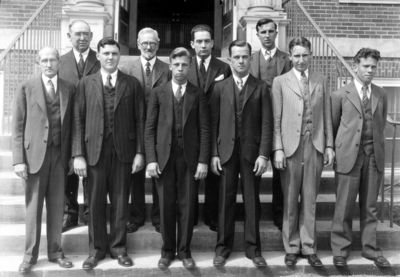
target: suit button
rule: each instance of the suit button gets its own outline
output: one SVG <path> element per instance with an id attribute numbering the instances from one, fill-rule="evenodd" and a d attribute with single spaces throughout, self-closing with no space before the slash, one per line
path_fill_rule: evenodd
<path id="1" fill-rule="evenodd" d="M 360 130 L 358 130 L 356 131 L 360 132 Z"/>
<path id="2" fill-rule="evenodd" d="M 100 134 L 100 136 L 103 136 L 103 134 Z"/>
<path id="3" fill-rule="evenodd" d="M 45 129 L 48 129 L 48 126 L 45 126 Z"/>
<path id="4" fill-rule="evenodd" d="M 45 143 L 47 143 L 47 140 L 42 141 Z"/>
<path id="5" fill-rule="evenodd" d="M 299 130 L 297 130 L 297 133 L 299 133 Z"/>
<path id="6" fill-rule="evenodd" d="M 300 112 L 298 115 L 299 116 L 301 116 Z"/>
<path id="7" fill-rule="evenodd" d="M 232 138 L 232 142 L 233 141 L 236 139 Z"/>
<path id="8" fill-rule="evenodd" d="M 360 144 L 356 144 L 357 148 L 359 145 Z"/>
<path id="9" fill-rule="evenodd" d="M 359 118 L 362 119 L 361 115 Z"/>

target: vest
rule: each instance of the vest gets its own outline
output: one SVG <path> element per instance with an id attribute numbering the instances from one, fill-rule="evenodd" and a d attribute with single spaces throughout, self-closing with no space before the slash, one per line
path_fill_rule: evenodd
<path id="1" fill-rule="evenodd" d="M 366 107 L 362 104 L 362 100 L 360 98 L 363 115 L 363 128 L 362 132 L 361 141 L 362 147 L 360 147 L 360 151 L 363 150 L 367 156 L 369 156 L 374 153 L 373 140 L 373 127 L 372 125 L 373 123 L 371 103 L 371 99 L 369 99 L 367 107 Z"/>
<path id="2" fill-rule="evenodd" d="M 104 139 L 108 139 L 108 136 L 113 132 L 114 122 L 114 113 L 115 93 L 115 87 L 111 88 L 105 87 L 103 84 L 103 88 L 104 114 Z"/>
<path id="3" fill-rule="evenodd" d="M 171 145 L 174 146 L 177 142 L 181 149 L 182 147 L 183 149 L 183 123 L 182 119 L 183 115 L 183 106 L 185 95 L 181 98 L 179 102 L 176 99 L 173 93 L 172 92 L 173 102 L 173 108 L 174 112 L 173 113 L 174 117 L 173 120 L 172 137 L 172 141 Z"/>
<path id="4" fill-rule="evenodd" d="M 152 69 L 149 76 L 147 77 L 145 70 L 142 64 L 141 68 L 142 74 L 142 80 L 144 80 L 143 84 L 144 86 L 143 88 L 145 92 L 145 95 L 146 103 L 149 98 L 152 88 L 152 83 L 154 72 Z M 154 66 L 153 68 L 154 70 Z"/>
<path id="5" fill-rule="evenodd" d="M 43 83 L 46 104 L 48 120 L 49 124 L 49 130 L 48 134 L 47 145 L 50 146 L 53 142 L 54 146 L 58 146 L 61 142 L 61 123 L 60 100 L 60 94 L 58 88 L 57 89 L 56 95 L 54 100 L 52 100 L 47 92 L 45 85 Z"/>
<path id="6" fill-rule="evenodd" d="M 278 74 L 277 65 L 277 57 L 276 53 L 268 63 L 266 60 L 261 50 L 260 55 L 260 64 L 259 62 L 260 70 L 260 79 L 266 82 L 267 83 L 269 88 L 273 87 L 272 86 L 273 80 Z"/>
<path id="7" fill-rule="evenodd" d="M 233 88 L 235 104 L 235 119 L 236 117 L 235 124 L 235 139 L 239 139 L 241 137 L 241 133 L 242 127 L 241 129 L 242 123 L 242 112 L 244 100 L 244 96 L 247 89 L 247 80 L 243 87 L 241 91 L 240 92 L 235 80 L 233 77 Z"/>
<path id="8" fill-rule="evenodd" d="M 302 126 L 302 130 L 301 134 L 304 135 L 307 130 L 312 134 L 312 133 L 313 128 L 312 117 L 311 96 L 309 90 L 309 86 L 307 86 L 307 89 L 304 89 L 303 85 L 299 82 L 302 89 L 304 107 L 303 109 Z"/>

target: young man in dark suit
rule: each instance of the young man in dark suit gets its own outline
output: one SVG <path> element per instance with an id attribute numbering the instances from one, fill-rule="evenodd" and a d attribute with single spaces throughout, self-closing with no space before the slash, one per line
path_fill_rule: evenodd
<path id="1" fill-rule="evenodd" d="M 77 86 L 80 79 L 86 76 L 96 73 L 100 70 L 100 62 L 97 60 L 95 51 L 91 50 L 90 45 L 93 36 L 89 25 L 84 21 L 78 20 L 72 22 L 69 26 L 69 32 L 67 35 L 72 45 L 72 50 L 60 57 L 60 65 L 58 74 L 60 78 L 67 80 Z M 64 232 L 78 225 L 79 209 L 78 199 L 79 177 L 75 174 L 72 173 L 68 175 L 65 192 L 65 206 L 63 226 L 62 232 Z M 86 178 L 83 178 L 84 202 L 84 218 L 85 224 L 87 224 L 88 218 L 87 190 L 86 189 Z"/>
<path id="2" fill-rule="evenodd" d="M 71 130 L 75 89 L 73 84 L 62 79 L 57 76 L 59 65 L 59 53 L 55 48 L 45 47 L 38 52 L 38 63 L 42 72 L 40 76 L 24 82 L 19 85 L 14 95 L 12 125 L 12 149 L 14 170 L 17 175 L 22 178 L 25 191 L 26 205 L 26 236 L 25 253 L 23 261 L 19 268 L 19 273 L 28 273 L 36 262 L 38 258 L 41 233 L 43 203 L 46 199 L 47 219 L 46 217 L 47 233 L 48 257 L 50 262 L 58 263 L 60 267 L 69 268 L 72 264 L 64 255 L 61 246 L 61 237 L 63 216 L 65 181 L 68 172 L 74 169 L 69 168 L 71 153 Z"/>
<path id="3" fill-rule="evenodd" d="M 191 61 L 191 54 L 184 48 L 176 48 L 170 55 L 170 68 L 172 72 L 172 80 L 165 84 L 154 89 L 151 93 L 148 106 L 145 136 L 147 171 L 151 177 L 155 177 L 159 198 L 161 217 L 161 230 L 163 241 L 161 253 L 161 258 L 157 264 L 160 269 L 167 269 L 177 253 L 185 268 L 191 269 L 195 267 L 195 262 L 191 256 L 190 245 L 193 232 L 197 183 L 207 175 L 208 167 L 210 140 L 210 127 L 209 112 L 204 91 L 187 81 L 187 77 Z M 176 225 L 178 225 L 178 233 L 176 234 Z"/>
<path id="4" fill-rule="evenodd" d="M 251 259 L 256 267 L 266 267 L 266 262 L 261 253 L 261 248 L 259 226 L 260 210 L 259 187 L 262 175 L 266 170 L 271 150 L 273 121 L 270 94 L 266 83 L 257 79 L 250 74 L 251 46 L 244 41 L 236 40 L 229 45 L 229 62 L 234 74 L 227 79 L 215 85 L 211 102 L 212 139 L 211 144 L 211 168 L 216 175 L 220 175 L 219 194 L 219 221 L 217 244 L 215 250 L 216 255 L 213 262 L 215 266 L 223 266 L 233 250 L 235 230 L 235 215 L 233 211 L 235 206 L 239 173 L 241 177 L 240 183 L 243 197 L 245 212 L 244 232 L 245 240 L 245 253 L 247 258 Z"/>
<path id="5" fill-rule="evenodd" d="M 378 267 L 390 267 L 389 261 L 383 255 L 377 244 L 376 232 L 378 223 L 377 214 L 377 200 L 385 169 L 385 128 L 387 113 L 387 98 L 386 91 L 372 83 L 373 78 L 376 73 L 380 55 L 379 51 L 368 48 L 361 48 L 354 58 L 353 68 L 357 75 L 357 79 L 332 94 L 332 111 L 333 133 L 335 140 L 336 161 L 334 165 L 336 186 L 336 198 L 334 218 L 332 224 L 331 245 L 334 257 L 333 261 L 336 266 L 346 266 L 346 260 L 350 254 L 352 243 L 352 227 L 353 213 L 358 194 L 360 210 L 360 225 L 362 252 L 362 256 L 373 261 Z"/>
<path id="6" fill-rule="evenodd" d="M 210 103 L 213 89 L 215 84 L 229 77 L 232 73 L 229 65 L 211 55 L 214 42 L 212 38 L 213 32 L 209 26 L 201 24 L 194 27 L 191 32 L 191 47 L 195 50 L 196 56 L 192 60 L 188 77 L 189 82 L 203 89 L 206 95 L 208 106 Z M 205 179 L 204 223 L 209 226 L 210 230 L 214 231 L 218 231 L 218 189 L 219 177 L 210 171 Z M 197 216 L 198 202 L 196 202 L 196 217 L 195 222 L 197 225 Z"/>
<path id="7" fill-rule="evenodd" d="M 80 176 L 87 176 L 89 212 L 89 257 L 83 262 L 83 269 L 88 270 L 95 268 L 100 260 L 105 258 L 106 253 L 110 252 L 111 258 L 116 259 L 121 266 L 132 266 L 134 261 L 127 255 L 126 242 L 126 232 L 128 216 L 128 206 L 131 174 L 136 172 L 143 168 L 144 162 L 143 130 L 145 117 L 143 92 L 139 82 L 136 78 L 125 74 L 117 69 L 120 57 L 120 48 L 118 43 L 110 38 L 104 38 L 98 42 L 98 57 L 102 69 L 96 74 L 85 77 L 79 82 L 74 109 L 73 143 L 72 150 L 75 172 Z M 107 235 L 107 220 L 106 216 L 107 196 L 108 194 L 111 206 L 110 221 L 110 240 Z"/>
<path id="8" fill-rule="evenodd" d="M 144 89 L 145 97 L 145 103 L 147 106 L 151 90 L 156 87 L 168 82 L 171 78 L 171 73 L 168 65 L 156 57 L 156 53 L 158 49 L 160 40 L 157 31 L 150 28 L 145 28 L 139 31 L 137 45 L 141 52 L 141 56 L 133 61 L 120 68 L 121 71 L 137 78 Z M 129 223 L 127 229 L 127 233 L 133 233 L 137 231 L 139 227 L 144 225 L 146 213 L 145 204 L 145 191 L 146 171 L 144 167 L 143 169 L 132 176 L 131 193 L 131 205 Z M 151 220 L 156 231 L 160 233 L 160 217 L 159 202 L 154 179 L 152 177 L 152 189 L 153 203 L 151 211 Z"/>

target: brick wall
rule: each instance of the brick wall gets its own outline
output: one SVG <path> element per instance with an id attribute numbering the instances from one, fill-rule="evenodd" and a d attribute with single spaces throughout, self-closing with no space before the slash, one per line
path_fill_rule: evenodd
<path id="1" fill-rule="evenodd" d="M 366 4 L 344 3 L 339 3 L 339 0 L 302 0 L 301 2 L 306 9 L 328 37 L 361 38 L 396 39 L 400 39 L 400 4 Z"/>
<path id="2" fill-rule="evenodd" d="M 0 9 L 0 29 L 21 29 L 34 13 L 37 9 L 43 2 L 43 0 L 1 0 Z"/>

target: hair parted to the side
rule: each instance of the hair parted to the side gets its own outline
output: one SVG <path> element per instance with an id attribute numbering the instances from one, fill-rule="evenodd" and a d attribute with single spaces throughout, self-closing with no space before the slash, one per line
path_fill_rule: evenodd
<path id="1" fill-rule="evenodd" d="M 106 37 L 102 39 L 98 42 L 97 49 L 98 53 L 100 52 L 100 48 L 104 48 L 105 45 L 116 45 L 120 51 L 120 46 L 117 41 L 116 42 L 113 38 L 109 37 Z"/>
<path id="2" fill-rule="evenodd" d="M 379 51 L 374 49 L 368 48 L 361 48 L 357 53 L 353 59 L 353 62 L 356 64 L 360 63 L 361 58 L 365 58 L 366 59 L 370 57 L 374 59 L 378 62 L 381 57 Z"/>
<path id="3" fill-rule="evenodd" d="M 169 57 L 170 62 L 177 57 L 188 57 L 191 63 L 192 57 L 190 53 L 186 48 L 182 47 L 178 47 L 173 50 Z"/>
<path id="4" fill-rule="evenodd" d="M 270 23 L 274 23 L 275 29 L 276 31 L 277 29 L 277 25 L 272 19 L 268 18 L 262 18 L 264 19 L 261 19 L 257 22 L 256 27 L 257 34 L 258 32 L 260 27 L 263 25 Z"/>
<path id="5" fill-rule="evenodd" d="M 303 37 L 297 37 L 293 39 L 292 39 L 289 44 L 289 54 L 291 54 L 294 47 L 297 46 L 301 46 L 309 49 L 311 53 L 311 42 L 307 39 Z"/>
<path id="6" fill-rule="evenodd" d="M 241 40 L 234 40 L 236 41 L 232 41 L 229 46 L 228 51 L 229 49 L 229 55 L 231 58 L 232 52 L 232 48 L 236 46 L 239 47 L 246 47 L 246 45 L 249 50 L 249 54 L 251 55 L 251 53 L 252 49 L 250 44 L 245 41 Z"/>
<path id="7" fill-rule="evenodd" d="M 194 41 L 195 35 L 196 32 L 200 32 L 205 31 L 210 33 L 211 39 L 213 38 L 213 32 L 211 28 L 212 27 L 208 27 L 210 26 L 203 24 L 199 24 L 201 25 L 196 25 L 196 26 L 192 28 L 191 33 L 191 40 Z"/>
<path id="8" fill-rule="evenodd" d="M 146 27 L 142 29 L 141 29 L 138 34 L 138 41 L 139 43 L 139 38 L 140 36 L 145 34 L 147 33 L 151 33 L 155 35 L 157 39 L 157 41 L 160 41 L 158 34 L 159 33 L 155 30 L 151 28 L 147 27 Z"/>

